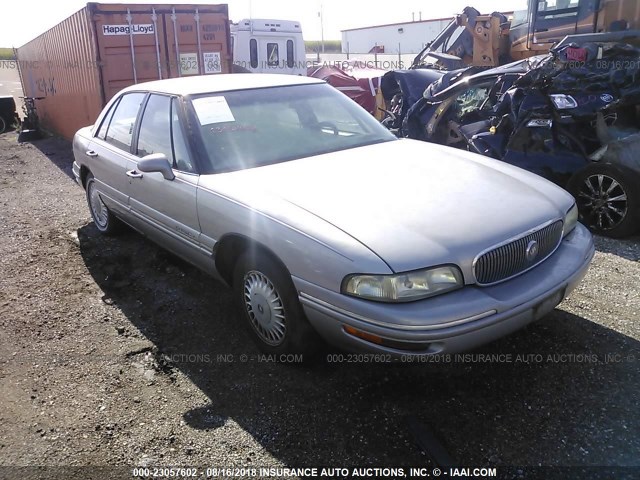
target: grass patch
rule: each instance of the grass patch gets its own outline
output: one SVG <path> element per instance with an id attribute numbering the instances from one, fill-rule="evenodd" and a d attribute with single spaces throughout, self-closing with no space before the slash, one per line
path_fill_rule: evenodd
<path id="1" fill-rule="evenodd" d="M 341 40 L 325 40 L 324 43 L 325 49 L 325 53 L 341 53 L 342 51 Z M 316 53 L 322 51 L 322 42 L 315 40 L 313 41 L 305 41 L 306 53 Z"/>
<path id="2" fill-rule="evenodd" d="M 15 60 L 15 57 L 12 48 L 0 48 L 0 60 Z"/>

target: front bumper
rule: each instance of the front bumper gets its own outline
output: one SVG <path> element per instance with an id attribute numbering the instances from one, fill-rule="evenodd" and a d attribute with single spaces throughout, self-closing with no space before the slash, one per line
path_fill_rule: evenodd
<path id="1" fill-rule="evenodd" d="M 592 236 L 584 226 L 578 224 L 575 230 L 565 238 L 554 254 L 535 268 L 511 280 L 489 287 L 468 286 L 459 290 L 421 301 L 401 304 L 378 303 L 354 298 L 319 287 L 294 277 L 300 300 L 308 319 L 316 330 L 331 344 L 353 351 L 391 354 L 395 356 L 410 354 L 415 355 L 453 353 L 468 350 L 511 333 L 549 313 L 573 290 L 586 274 L 595 251 Z M 345 327 L 351 328 L 382 340 L 378 343 L 360 338 L 346 332 Z"/>

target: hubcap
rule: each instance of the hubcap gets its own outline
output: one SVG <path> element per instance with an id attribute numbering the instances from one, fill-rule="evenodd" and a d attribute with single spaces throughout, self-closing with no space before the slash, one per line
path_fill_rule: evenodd
<path id="1" fill-rule="evenodd" d="M 626 216 L 628 207 L 627 196 L 622 186 L 613 178 L 603 174 L 596 174 L 588 177 L 584 182 L 581 188 L 578 197 L 578 201 L 585 216 L 591 227 L 596 227 L 600 230 L 610 230 L 616 227 L 623 221 Z"/>
<path id="2" fill-rule="evenodd" d="M 283 303 L 274 285 L 263 273 L 256 271 L 249 271 L 244 278 L 244 296 L 245 306 L 253 328 L 262 341 L 272 346 L 279 346 L 284 340 L 286 332 L 286 321 Z"/>
<path id="3" fill-rule="evenodd" d="M 102 201 L 96 188 L 95 189 L 95 185 L 92 181 L 89 185 L 89 192 L 88 196 L 91 210 L 93 215 L 94 221 L 98 227 L 103 229 L 106 228 L 108 220 L 108 211 L 106 207 Z"/>

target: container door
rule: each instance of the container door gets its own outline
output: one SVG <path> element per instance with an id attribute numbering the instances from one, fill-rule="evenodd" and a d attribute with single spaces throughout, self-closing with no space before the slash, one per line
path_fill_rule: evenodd
<path id="1" fill-rule="evenodd" d="M 229 66 L 231 56 L 229 50 L 229 28 L 227 18 L 224 14 L 209 12 L 197 9 L 189 11 L 180 11 L 177 7 L 171 14 L 165 14 L 164 22 L 166 26 L 167 42 L 170 61 L 170 76 L 175 77 L 224 73 L 230 73 Z"/>
<path id="2" fill-rule="evenodd" d="M 98 42 L 100 59 L 102 64 L 102 74 L 105 102 L 121 89 L 133 84 L 165 78 L 169 78 L 163 16 L 151 10 L 142 12 L 131 10 L 127 11 L 124 4 L 121 11 L 97 11 L 93 16 Z"/>

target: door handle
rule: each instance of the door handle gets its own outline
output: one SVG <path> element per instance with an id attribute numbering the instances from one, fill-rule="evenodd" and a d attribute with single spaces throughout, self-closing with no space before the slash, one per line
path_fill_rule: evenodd
<path id="1" fill-rule="evenodd" d="M 143 174 L 138 172 L 135 170 L 131 170 L 126 172 L 126 175 L 130 177 L 131 178 L 136 178 L 138 179 L 143 177 Z"/>
<path id="2" fill-rule="evenodd" d="M 92 150 L 89 150 L 85 152 L 88 157 L 97 157 L 98 155 L 98 153 Z"/>

